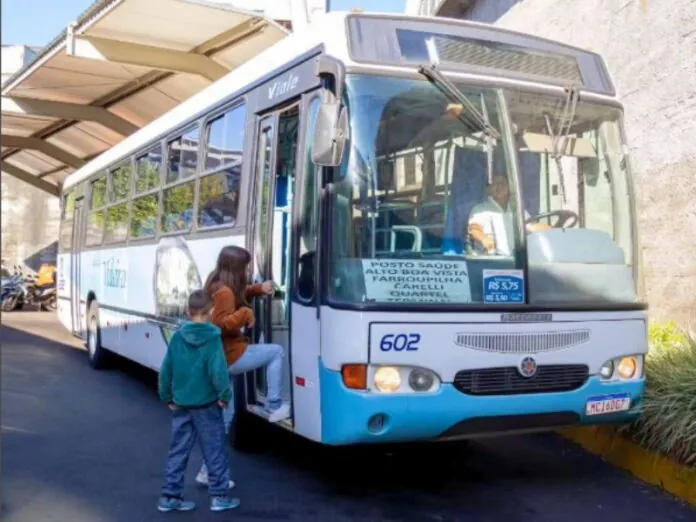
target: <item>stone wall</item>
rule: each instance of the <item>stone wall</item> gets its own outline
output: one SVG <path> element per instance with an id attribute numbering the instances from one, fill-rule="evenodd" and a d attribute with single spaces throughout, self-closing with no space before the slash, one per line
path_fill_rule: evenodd
<path id="1" fill-rule="evenodd" d="M 11 268 L 15 263 L 35 271 L 43 262 L 55 263 L 60 213 L 59 206 L 59 199 L 2 172 L 1 181 L 2 202 L 0 206 L 1 212 L 1 244 L 2 258 Z"/>
<path id="2" fill-rule="evenodd" d="M 625 109 L 626 126 L 638 196 L 639 229 L 651 318 L 676 320 L 685 326 L 696 327 L 696 0 L 479 0 L 462 17 L 560 41 L 600 53 L 606 61 Z"/>

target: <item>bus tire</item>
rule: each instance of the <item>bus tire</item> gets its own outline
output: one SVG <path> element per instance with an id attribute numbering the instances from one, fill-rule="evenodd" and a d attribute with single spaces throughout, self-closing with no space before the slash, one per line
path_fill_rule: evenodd
<path id="1" fill-rule="evenodd" d="M 230 434 L 231 444 L 234 450 L 239 452 L 248 453 L 259 451 L 264 446 L 263 437 L 263 432 L 265 427 L 262 419 L 248 412 L 246 408 L 245 392 L 244 388 L 245 382 L 243 374 L 235 377 L 234 390 L 235 414 L 230 429 Z"/>
<path id="2" fill-rule="evenodd" d="M 99 309 L 97 301 L 93 300 L 89 306 L 87 316 L 87 341 L 86 341 L 88 360 L 91 367 L 95 369 L 103 369 L 108 365 L 109 353 L 103 347 L 101 341 L 101 330 L 99 326 Z"/>

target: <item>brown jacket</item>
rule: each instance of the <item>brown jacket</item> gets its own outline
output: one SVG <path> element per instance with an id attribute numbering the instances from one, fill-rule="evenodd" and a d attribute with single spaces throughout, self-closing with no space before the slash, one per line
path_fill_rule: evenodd
<path id="1" fill-rule="evenodd" d="M 223 345 L 228 366 L 234 364 L 243 354 L 250 341 L 241 331 L 254 317 L 252 309 L 244 305 L 240 307 L 236 302 L 235 296 L 231 289 L 223 285 L 213 293 L 213 306 L 212 323 L 221 329 Z M 255 284 L 246 288 L 246 299 L 248 300 L 264 294 L 261 284 Z"/>

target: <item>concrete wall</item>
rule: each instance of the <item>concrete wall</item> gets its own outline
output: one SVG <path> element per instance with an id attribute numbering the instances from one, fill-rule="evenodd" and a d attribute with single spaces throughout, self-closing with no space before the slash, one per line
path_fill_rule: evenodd
<path id="1" fill-rule="evenodd" d="M 55 263 L 59 221 L 59 199 L 49 195 L 2 172 L 1 183 L 2 187 L 1 218 L 1 242 L 2 258 L 9 266 L 19 264 L 35 271 L 42 262 Z"/>
<path id="2" fill-rule="evenodd" d="M 638 194 L 639 226 L 648 295 L 652 318 L 677 320 L 686 326 L 696 327 L 696 0 L 478 0 L 462 17 L 561 41 L 600 53 L 607 63 L 626 111 L 626 126 Z"/>
<path id="3" fill-rule="evenodd" d="M 1 178 L 0 226 L 1 256 L 10 267 L 17 264 L 36 271 L 43 261 L 55 263 L 59 221 L 59 199 L 43 192 L 3 172 Z M 35 57 L 35 51 L 27 47 L 19 45 L 2 46 L 2 55 L 0 59 L 2 70 L 2 83 Z"/>

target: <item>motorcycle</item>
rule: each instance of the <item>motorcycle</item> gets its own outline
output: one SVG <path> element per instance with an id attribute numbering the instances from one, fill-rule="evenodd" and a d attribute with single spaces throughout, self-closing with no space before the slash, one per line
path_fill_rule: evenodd
<path id="1" fill-rule="evenodd" d="M 15 265 L 13 274 L 3 274 L 2 284 L 0 292 L 0 310 L 7 312 L 22 309 L 26 301 L 27 291 L 24 277 L 21 268 Z"/>
<path id="2" fill-rule="evenodd" d="M 25 306 L 34 307 L 41 311 L 53 311 L 57 309 L 57 290 L 55 281 L 49 284 L 38 286 L 36 280 L 36 276 L 24 276 L 22 269 L 18 266 L 14 266 L 14 273 L 2 279 L 2 289 L 0 293 L 0 310 L 7 312 L 17 310 L 21 310 Z"/>
<path id="3" fill-rule="evenodd" d="M 38 286 L 34 284 L 28 288 L 29 299 L 30 303 L 42 311 L 54 311 L 57 307 L 57 293 L 56 284 L 54 283 L 49 285 Z"/>

